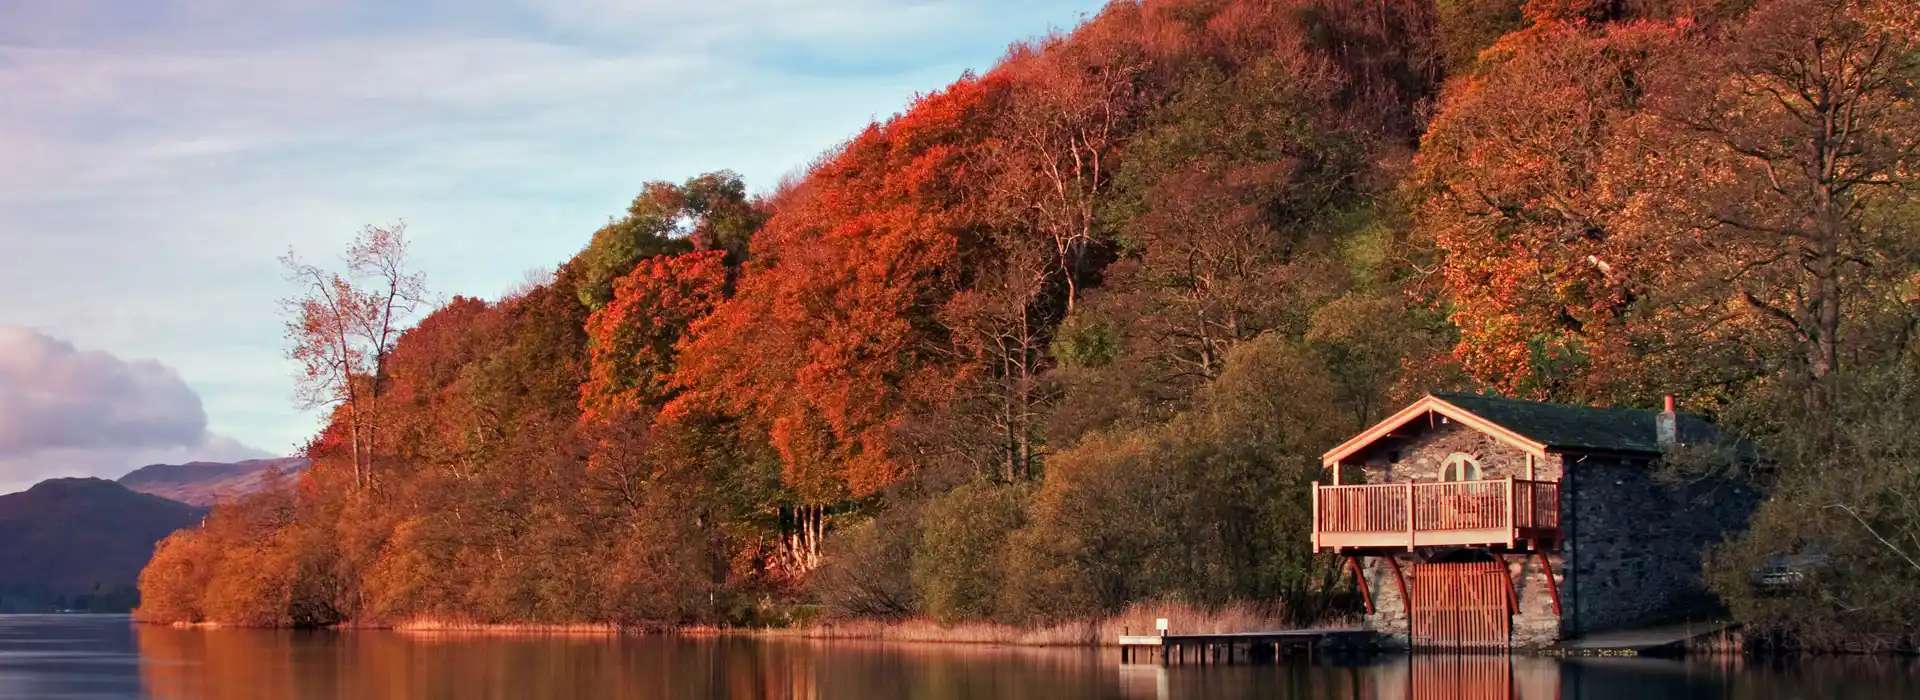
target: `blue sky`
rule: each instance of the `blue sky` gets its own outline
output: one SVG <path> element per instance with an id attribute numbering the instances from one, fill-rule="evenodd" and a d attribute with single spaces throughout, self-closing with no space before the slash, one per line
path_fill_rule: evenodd
<path id="1" fill-rule="evenodd" d="M 203 429 L 189 440 L 172 427 L 128 433 L 174 436 L 152 442 L 0 444 L 0 494 L 50 475 L 115 475 L 148 462 L 289 452 L 315 429 L 316 418 L 293 410 L 276 300 L 289 291 L 274 260 L 291 246 L 312 260 L 330 257 L 363 225 L 405 219 L 434 292 L 492 297 L 571 255 L 646 182 L 730 167 L 764 189 L 872 121 L 971 69 L 986 69 L 1015 41 L 1072 25 L 1104 3 L 1094 0 L 415 0 L 8 0 L 0 3 L 0 228 L 0 325 L 15 331 L 0 337 L 0 437 L 59 416 L 156 414 L 138 395 L 116 400 L 119 390 L 153 392 L 177 410 L 180 397 L 156 371 L 173 376 L 200 399 Z M 49 366 L 104 371 L 129 381 L 43 381 Z M 91 403 L 63 398 L 83 384 Z"/>

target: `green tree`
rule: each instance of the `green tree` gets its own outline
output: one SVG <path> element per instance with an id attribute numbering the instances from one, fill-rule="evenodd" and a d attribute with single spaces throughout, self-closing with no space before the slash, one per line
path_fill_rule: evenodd
<path id="1" fill-rule="evenodd" d="M 679 254 L 695 250 L 724 250 L 731 264 L 738 266 L 744 259 L 750 238 L 766 218 L 759 205 L 747 195 L 743 179 L 728 170 L 693 177 L 680 184 L 658 181 L 647 183 L 628 208 L 627 215 L 597 231 L 588 245 L 577 257 L 581 272 L 575 288 L 580 302 L 595 311 L 613 299 L 613 282 L 629 273 L 640 261 L 659 255 Z"/>

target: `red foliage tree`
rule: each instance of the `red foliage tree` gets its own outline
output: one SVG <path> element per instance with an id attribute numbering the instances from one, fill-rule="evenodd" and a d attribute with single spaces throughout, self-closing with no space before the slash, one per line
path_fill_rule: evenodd
<path id="1" fill-rule="evenodd" d="M 967 78 L 944 91 L 920 98 L 904 115 L 870 127 L 817 168 L 796 189 L 780 194 L 778 211 L 755 237 L 736 295 L 696 326 L 682 350 L 677 384 L 691 391 L 669 408 L 669 415 L 706 404 L 750 419 L 767 433 L 783 460 L 786 481 L 806 499 L 817 502 L 873 493 L 900 477 L 903 466 L 891 451 L 892 433 L 913 404 L 939 400 L 941 388 L 966 369 L 953 363 L 946 332 L 934 316 L 956 288 L 967 265 L 984 262 L 968 258 L 977 225 L 962 196 L 971 171 L 968 147 L 978 141 L 1004 85 L 996 79 Z"/>
<path id="2" fill-rule="evenodd" d="M 650 258 L 615 282 L 612 302 L 590 315 L 586 328 L 589 339 L 589 379 L 581 388 L 581 408 L 585 421 L 606 420 L 612 414 L 666 401 L 675 362 L 675 348 L 690 327 L 711 312 L 722 300 L 727 280 L 724 250 Z"/>

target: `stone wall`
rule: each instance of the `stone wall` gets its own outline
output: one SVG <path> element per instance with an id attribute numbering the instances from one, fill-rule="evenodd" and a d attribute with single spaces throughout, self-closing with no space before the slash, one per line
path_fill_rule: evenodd
<path id="1" fill-rule="evenodd" d="M 1552 592 L 1547 577 L 1547 567 L 1542 567 L 1540 556 L 1509 555 L 1505 559 L 1515 586 L 1517 607 L 1513 620 L 1512 640 L 1516 647 L 1546 647 L 1562 639 L 1563 626 L 1561 616 L 1554 611 Z M 1557 554 L 1547 554 L 1555 585 L 1564 583 L 1564 558 Z"/>
<path id="2" fill-rule="evenodd" d="M 1459 424 L 1450 422 L 1437 425 L 1409 439 L 1387 441 L 1360 456 L 1368 483 L 1441 481 L 1442 464 L 1451 455 L 1459 452 L 1474 456 L 1481 465 L 1483 479 L 1496 479 L 1508 477 L 1527 478 L 1527 454 L 1522 450 L 1478 431 Z M 1559 456 L 1550 454 L 1544 458 L 1536 458 L 1534 468 L 1535 480 L 1557 481 L 1561 475 Z"/>
<path id="3" fill-rule="evenodd" d="M 1645 460 L 1577 456 L 1569 458 L 1570 482 L 1563 487 L 1563 552 L 1571 562 L 1569 589 L 1563 589 L 1567 631 L 1579 635 L 1665 621 L 1700 612 L 1713 604 L 1701 578 L 1704 551 L 1730 534 L 1745 529 L 1759 498 L 1752 486 L 1712 482 L 1683 486 L 1663 482 Z"/>
<path id="4" fill-rule="evenodd" d="M 1363 558 L 1363 568 L 1366 573 L 1366 583 L 1373 600 L 1374 611 L 1366 616 L 1364 622 L 1366 627 L 1384 636 L 1392 646 L 1405 647 L 1409 644 L 1408 636 L 1410 623 L 1406 613 L 1405 600 L 1401 594 L 1400 585 L 1387 561 L 1380 557 Z M 1411 555 L 1400 557 L 1401 572 L 1405 573 L 1411 560 Z"/>

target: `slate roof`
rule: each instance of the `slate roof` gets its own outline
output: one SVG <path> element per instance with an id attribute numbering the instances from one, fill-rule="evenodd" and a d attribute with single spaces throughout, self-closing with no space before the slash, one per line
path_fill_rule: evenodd
<path id="1" fill-rule="evenodd" d="M 1434 397 L 1555 450 L 1659 454 L 1662 450 L 1658 442 L 1657 421 L 1660 411 L 1544 403 L 1452 392 L 1434 392 Z M 1720 433 L 1712 423 L 1697 415 L 1677 413 L 1678 437 L 1683 444 L 1715 439 Z"/>

